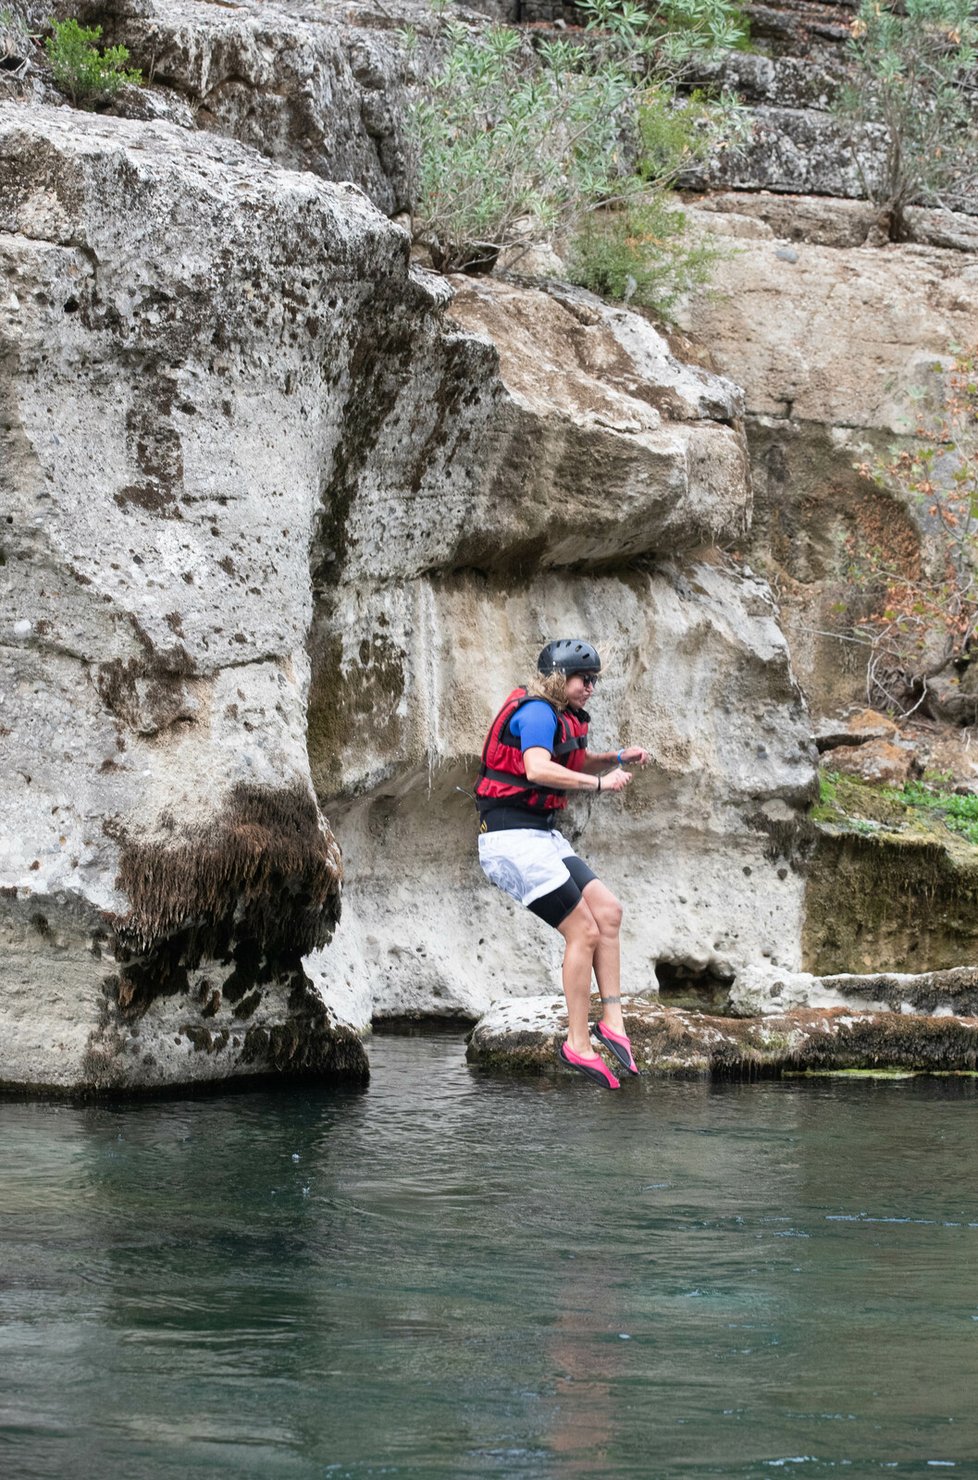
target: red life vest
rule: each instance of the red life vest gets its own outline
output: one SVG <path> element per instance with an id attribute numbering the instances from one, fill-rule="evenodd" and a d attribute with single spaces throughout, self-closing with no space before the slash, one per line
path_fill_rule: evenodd
<path id="1" fill-rule="evenodd" d="M 513 805 L 539 812 L 566 808 L 566 793 L 557 787 L 545 790 L 529 781 L 526 774 L 520 740 L 510 727 L 517 710 L 534 699 L 524 686 L 512 691 L 492 722 L 483 747 L 482 760 L 476 791 L 480 813 L 501 805 Z M 571 770 L 582 771 L 585 763 L 589 716 L 586 711 L 560 710 L 549 704 L 555 716 L 556 731 L 552 752 L 554 760 Z"/>

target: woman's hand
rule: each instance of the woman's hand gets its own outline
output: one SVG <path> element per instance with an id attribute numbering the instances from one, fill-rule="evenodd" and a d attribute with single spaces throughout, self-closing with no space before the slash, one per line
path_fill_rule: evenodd
<path id="1" fill-rule="evenodd" d="M 640 746 L 632 746 L 624 749 L 620 752 L 620 764 L 636 764 L 644 767 L 649 761 L 650 757 L 648 752 Z"/>
<path id="2" fill-rule="evenodd" d="M 620 767 L 601 777 L 601 792 L 619 792 L 629 785 L 632 779 L 631 774 Z"/>

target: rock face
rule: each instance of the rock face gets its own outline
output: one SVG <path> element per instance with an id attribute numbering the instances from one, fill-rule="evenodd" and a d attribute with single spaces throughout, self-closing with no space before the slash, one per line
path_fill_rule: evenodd
<path id="1" fill-rule="evenodd" d="M 328 940 L 338 913 L 340 855 L 315 803 L 306 752 L 307 636 L 313 610 L 309 555 L 325 466 L 340 444 L 344 410 L 373 347 L 399 313 L 424 324 L 435 304 L 408 276 L 406 239 L 354 190 L 277 170 L 236 145 L 160 124 L 136 124 L 60 110 L 8 108 L 2 116 L 0 244 L 5 266 L 0 328 L 4 390 L 3 667 L 3 909 L 18 1033 L 3 1036 L 0 1080 L 71 1087 L 144 1085 L 290 1067 L 364 1071 L 363 1051 L 331 1022 L 301 970 L 301 955 Z"/>
<path id="2" fill-rule="evenodd" d="M 102 25 L 106 41 L 127 46 L 131 62 L 153 81 L 153 94 L 136 98 L 130 91 L 118 106 L 139 116 L 160 111 L 183 125 L 231 137 L 287 168 L 311 172 L 331 181 L 355 181 L 387 215 L 408 209 L 410 160 L 404 132 L 404 87 L 413 67 L 400 33 L 411 26 L 422 39 L 433 34 L 438 21 L 422 0 L 398 0 L 394 8 L 368 3 L 291 3 L 287 0 L 235 0 L 235 4 L 216 4 L 209 0 L 118 0 L 111 4 L 71 2 L 66 12 L 88 14 Z"/>
<path id="3" fill-rule="evenodd" d="M 927 792 L 880 788 L 851 775 L 832 772 L 824 779 L 821 800 L 812 815 L 803 948 L 804 969 L 818 975 L 878 971 L 913 974 L 967 966 L 978 957 L 978 850 L 967 835 L 968 823 L 942 806 L 939 798 Z"/>
<path id="4" fill-rule="evenodd" d="M 733 976 L 740 963 L 758 959 L 799 960 L 803 880 L 789 862 L 794 825 L 814 780 L 806 714 L 786 664 L 784 644 L 764 587 L 710 565 L 692 565 L 684 572 L 633 573 L 627 582 L 616 576 L 541 574 L 528 583 L 474 575 L 391 587 L 345 599 L 335 617 L 349 638 L 349 657 L 317 680 L 330 694 L 359 684 L 358 646 L 372 630 L 387 634 L 381 661 L 366 668 L 367 699 L 343 736 L 329 735 L 341 773 L 331 784 L 330 816 L 343 844 L 348 881 L 343 922 L 318 968 L 329 982 L 339 959 L 351 980 L 372 983 L 373 1000 L 359 998 L 360 1016 L 438 1012 L 477 1016 L 499 994 L 535 992 L 557 964 L 559 939 L 485 883 L 475 859 L 475 809 L 456 787 L 472 788 L 483 733 L 495 707 L 531 665 L 547 633 L 579 630 L 594 634 L 610 673 L 593 705 L 598 749 L 636 741 L 650 746 L 658 764 L 635 780 L 625 802 L 583 804 L 569 813 L 567 835 L 623 900 L 625 956 L 632 986 L 654 987 L 657 970 Z M 314 683 L 310 734 L 314 776 L 330 774 L 317 766 Z"/>
<path id="5" fill-rule="evenodd" d="M 77 6 L 155 78 L 100 117 L 41 105 L 28 86 L 0 111 L 0 374 L 4 393 L 0 751 L 5 794 L 0 859 L 0 1085 L 129 1090 L 264 1073 L 365 1074 L 358 1032 L 376 1015 L 481 1014 L 494 998 L 531 996 L 555 981 L 559 939 L 486 884 L 477 866 L 471 788 L 487 722 L 549 636 L 586 633 L 606 659 L 592 724 L 599 749 L 641 742 L 655 759 L 627 794 L 569 812 L 565 832 L 622 898 L 628 988 L 727 987 L 760 964 L 793 981 L 801 967 L 858 969 L 860 952 L 895 944 L 891 966 L 905 966 L 913 942 L 872 915 L 874 935 L 832 943 L 824 927 L 872 875 L 851 837 L 823 827 L 819 848 L 841 850 L 806 899 L 806 811 L 817 784 L 811 727 L 770 590 L 742 557 L 779 575 L 796 657 L 821 704 L 856 682 L 807 630 L 818 602 L 830 602 L 839 532 L 866 533 L 880 506 L 851 467 L 861 443 L 891 437 L 917 371 L 973 321 L 976 292 L 970 235 L 959 219 L 920 215 L 916 244 L 866 249 L 864 204 L 713 195 L 695 220 L 731 242 L 717 297 L 692 300 L 686 324 L 712 348 L 711 369 L 684 364 L 646 318 L 565 288 L 466 278 L 445 282 L 410 264 L 407 234 L 384 218 L 407 199 L 401 90 L 408 67 L 394 29 L 421 11 L 194 0 Z M 650 1011 L 648 1044 L 683 1039 L 686 1066 L 818 1061 L 789 1028 L 699 1027 Z M 820 109 L 812 73 L 780 61 L 750 74 L 757 107 Z M 845 1040 L 867 1056 L 903 1042 L 874 1023 Z M 934 1028 L 931 1050 L 967 1054 L 970 1038 Z M 892 507 L 886 529 L 920 544 L 911 512 Z M 941 928 L 966 939 L 964 893 Z M 751 536 L 752 474 L 760 512 Z"/>
<path id="6" fill-rule="evenodd" d="M 808 973 L 782 973 L 773 968 L 753 966 L 741 973 L 730 992 L 730 1010 L 745 1017 L 786 1013 L 799 1008 L 846 1008 L 863 1011 L 975 1018 L 978 1013 L 978 969 L 970 967 L 918 974 L 908 973 L 842 974 L 819 977 Z"/>
<path id="7" fill-rule="evenodd" d="M 745 191 L 792 192 L 840 197 L 860 197 L 865 193 L 858 166 L 845 149 L 840 125 L 829 115 L 811 108 L 771 106 L 760 102 L 750 109 L 751 131 L 748 141 L 740 148 L 721 155 L 707 167 L 691 171 L 684 179 L 691 188 L 717 188 Z M 725 84 L 739 82 L 739 76 L 728 78 L 729 67 L 718 80 Z"/>
<path id="8" fill-rule="evenodd" d="M 804 201 L 811 234 L 821 236 L 821 242 L 782 238 L 763 216 L 758 201 L 749 216 L 733 212 L 739 200 L 724 197 L 725 210 L 692 213 L 694 221 L 729 243 L 729 255 L 717 270 L 714 296 L 698 298 L 683 316 L 708 343 L 718 367 L 736 366 L 750 417 L 774 417 L 831 428 L 895 434 L 907 430 L 909 397 L 925 368 L 967 334 L 978 310 L 978 256 L 917 245 L 849 246 L 838 240 L 853 217 L 833 202 Z M 779 201 L 770 213 L 777 224 L 782 220 Z M 803 228 L 797 213 L 796 233 Z"/>
<path id="9" fill-rule="evenodd" d="M 749 506 L 737 393 L 729 383 L 677 363 L 647 321 L 578 293 L 548 294 L 489 281 L 461 279 L 449 312 L 463 329 L 491 336 L 499 360 L 471 441 L 454 454 L 447 483 L 435 465 L 418 493 L 379 491 L 372 467 L 349 504 L 339 582 L 321 601 L 313 636 L 310 753 L 315 784 L 343 843 L 348 879 L 342 928 L 314 968 L 327 983 L 340 965 L 353 1022 L 371 1014 L 480 1013 L 498 993 L 538 991 L 542 976 L 557 965 L 556 940 L 485 883 L 475 860 L 475 812 L 458 788 L 472 788 L 483 735 L 496 706 L 532 668 L 541 643 L 557 632 L 587 632 L 603 652 L 608 676 L 594 704 L 596 746 L 645 743 L 657 758 L 654 772 L 637 780 L 626 801 L 569 814 L 570 835 L 624 899 L 629 969 L 636 981 L 653 986 L 657 969 L 732 975 L 740 961 L 795 958 L 800 946 L 802 880 L 787 861 L 793 827 L 815 780 L 809 726 L 767 589 L 705 547 L 705 542 L 742 533 Z M 401 431 L 418 413 L 394 404 L 387 427 Z"/>
<path id="10" fill-rule="evenodd" d="M 871 124 L 854 140 L 845 121 L 834 110 L 849 64 L 846 44 L 858 5 L 855 0 L 810 4 L 803 0 L 784 0 L 778 5 L 747 4 L 743 13 L 750 26 L 750 50 L 730 52 L 692 65 L 691 83 L 737 94 L 744 108 L 746 133 L 738 147 L 720 151 L 690 172 L 689 183 L 707 189 L 860 199 L 885 179 L 890 151 L 885 127 Z M 951 202 L 960 211 L 975 213 L 973 194 L 964 187 Z"/>
<path id="11" fill-rule="evenodd" d="M 832 635 L 872 609 L 847 576 L 848 550 L 880 549 L 894 568 L 912 573 L 927 556 L 927 534 L 919 510 L 885 494 L 855 466 L 914 429 L 913 397 L 954 345 L 968 342 L 978 313 L 978 261 L 968 219 L 941 212 L 920 212 L 916 226 L 922 238 L 958 243 L 960 249 L 914 243 L 877 247 L 858 245 L 870 210 L 864 203 L 728 194 L 706 199 L 691 218 L 722 241 L 730 254 L 719 266 L 713 293 L 694 297 L 680 313 L 682 326 L 710 347 L 711 364 L 744 387 L 754 494 L 754 521 L 745 552 L 774 582 L 798 677 L 817 713 L 830 713 L 865 698 L 865 659 L 862 650 Z"/>
<path id="12" fill-rule="evenodd" d="M 806 969 L 817 975 L 880 971 L 913 973 L 934 962 L 945 968 L 973 963 L 978 953 L 975 922 L 978 903 L 978 859 L 975 848 L 961 839 L 941 840 L 892 832 L 883 827 L 865 833 L 829 826 L 821 829 L 815 865 L 808 880 L 803 958 Z"/>
<path id="13" fill-rule="evenodd" d="M 660 765 L 622 810 L 570 824 L 631 906 L 631 959 L 650 984 L 659 961 L 726 972 L 761 954 L 789 969 L 799 964 L 801 884 L 780 853 L 815 776 L 806 717 L 767 590 L 707 547 L 743 533 L 750 508 L 738 391 L 719 377 L 681 365 L 646 321 L 577 295 L 459 282 L 448 320 L 449 289 L 409 267 L 407 241 L 357 191 L 279 169 L 234 142 L 164 124 L 17 106 L 3 112 L 3 322 L 5 530 L 4 747 L 8 793 L 3 885 L 8 1013 L 0 1080 L 72 1089 L 133 1088 L 273 1071 L 363 1073 L 363 1052 L 339 1019 L 361 1026 L 377 1011 L 481 1010 L 495 991 L 537 987 L 548 953 L 473 867 L 471 805 L 458 796 L 493 708 L 553 631 L 589 631 L 605 649 L 611 678 L 595 733 L 650 742 Z M 340 856 L 316 802 L 327 805 L 347 854 L 348 908 L 334 947 L 322 952 L 338 918 Z"/>

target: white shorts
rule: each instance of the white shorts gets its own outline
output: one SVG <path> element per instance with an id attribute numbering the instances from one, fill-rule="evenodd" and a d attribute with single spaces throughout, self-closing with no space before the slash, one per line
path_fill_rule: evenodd
<path id="1" fill-rule="evenodd" d="M 491 882 L 526 907 L 570 882 L 571 875 L 563 860 L 576 856 L 575 851 L 558 830 L 528 829 L 507 829 L 479 835 L 479 855 L 482 869 Z"/>

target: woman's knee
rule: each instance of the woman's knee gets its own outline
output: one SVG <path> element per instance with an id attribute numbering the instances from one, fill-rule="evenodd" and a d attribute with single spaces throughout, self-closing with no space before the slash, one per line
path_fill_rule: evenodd
<path id="1" fill-rule="evenodd" d="M 623 910 L 621 903 L 600 880 L 595 879 L 585 888 L 585 901 L 599 928 L 601 935 L 606 938 L 617 936 L 622 922 Z"/>
<path id="2" fill-rule="evenodd" d="M 583 900 L 565 919 L 560 928 L 568 944 L 578 945 L 593 951 L 599 943 L 601 936 L 601 931 L 598 921 Z"/>
<path id="3" fill-rule="evenodd" d="M 598 908 L 592 907 L 592 912 L 601 935 L 605 937 L 618 935 L 623 917 L 623 908 L 619 901 L 613 896 L 609 895 Z"/>

